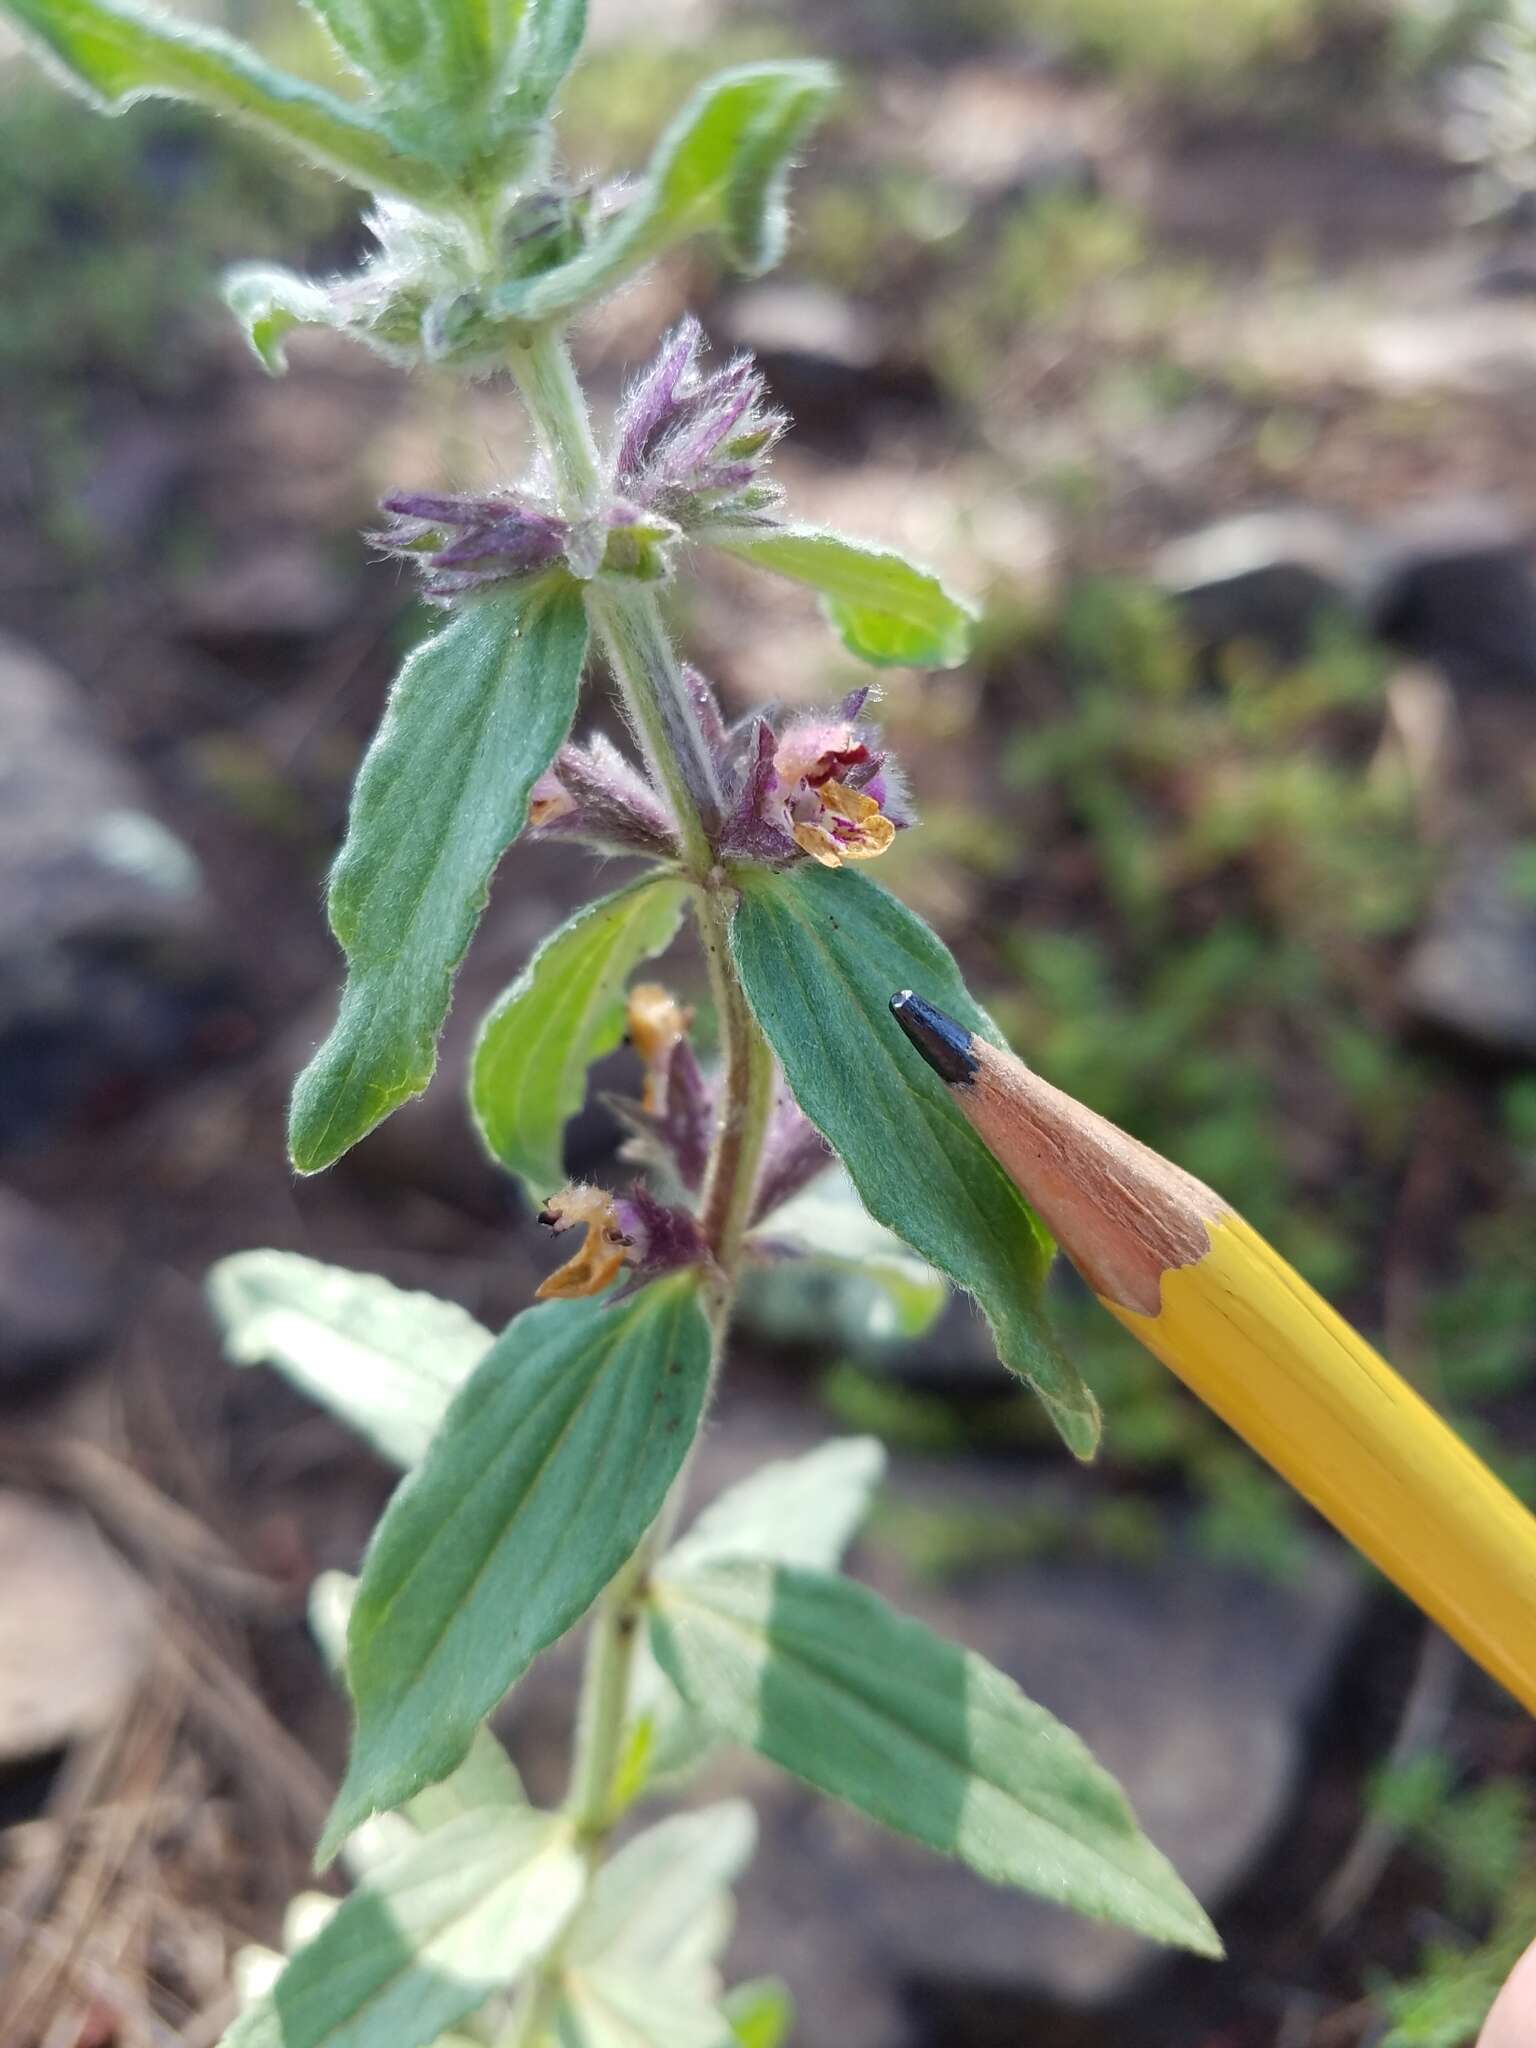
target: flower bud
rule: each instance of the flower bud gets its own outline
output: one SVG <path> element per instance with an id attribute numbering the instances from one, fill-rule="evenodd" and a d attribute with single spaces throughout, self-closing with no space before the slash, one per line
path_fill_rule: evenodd
<path id="1" fill-rule="evenodd" d="M 727 519 L 737 524 L 755 522 L 779 500 L 779 492 L 764 478 L 768 460 L 788 421 L 782 413 L 764 408 L 765 381 L 749 354 L 738 355 L 708 375 L 698 365 L 705 341 L 699 323 L 690 315 L 669 335 L 653 365 L 631 389 L 620 412 L 613 468 L 614 488 L 684 530 L 706 519 Z"/>
<path id="2" fill-rule="evenodd" d="M 402 492 L 385 499 L 381 508 L 392 516 L 393 525 L 371 536 L 387 552 L 412 560 L 423 572 L 423 596 L 440 601 L 493 582 L 538 575 L 563 557 L 569 535 L 566 522 L 532 499 L 512 492 L 481 497 Z"/>

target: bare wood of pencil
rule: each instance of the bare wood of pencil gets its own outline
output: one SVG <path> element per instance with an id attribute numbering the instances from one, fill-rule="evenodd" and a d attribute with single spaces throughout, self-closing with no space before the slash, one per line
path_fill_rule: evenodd
<path id="1" fill-rule="evenodd" d="M 958 1107 L 1110 1312 L 1528 1709 L 1536 1714 L 1536 1521 L 1408 1384 L 1216 1193 L 909 990 L 892 997 L 891 1010 L 912 1044 L 950 1089 Z"/>

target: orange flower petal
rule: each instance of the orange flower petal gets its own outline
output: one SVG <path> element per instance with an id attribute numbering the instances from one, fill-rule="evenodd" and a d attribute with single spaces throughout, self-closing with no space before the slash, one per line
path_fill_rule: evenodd
<path id="1" fill-rule="evenodd" d="M 822 826 L 809 823 L 795 823 L 792 829 L 795 842 L 805 852 L 825 867 L 836 868 L 843 864 L 845 848 Z"/>
<path id="2" fill-rule="evenodd" d="M 545 1279 L 536 1291 L 536 1299 L 577 1299 L 601 1293 L 617 1277 L 625 1263 L 628 1241 L 620 1228 L 612 1195 L 591 1185 L 573 1185 L 548 1200 L 538 1219 L 557 1234 L 571 1228 L 583 1228 L 583 1243 L 568 1261 Z"/>
<path id="3" fill-rule="evenodd" d="M 693 1020 L 693 1011 L 679 1004 L 669 990 L 659 983 L 641 983 L 630 989 L 627 1004 L 627 1034 L 647 1069 L 642 1103 L 647 1112 L 660 1115 L 664 1110 L 668 1067 L 672 1050 L 687 1034 Z"/>

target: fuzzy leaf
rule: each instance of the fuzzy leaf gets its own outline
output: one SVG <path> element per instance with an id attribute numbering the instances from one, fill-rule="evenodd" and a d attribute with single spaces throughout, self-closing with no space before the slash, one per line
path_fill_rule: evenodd
<path id="1" fill-rule="evenodd" d="M 444 1780 L 424 1788 L 401 1809 L 406 1823 L 422 1832 L 431 1831 L 468 1812 L 494 1807 L 517 1810 L 528 1803 L 519 1773 L 503 1745 L 483 1723 L 475 1731 L 464 1759 Z M 310 1631 L 338 1681 L 344 1681 L 347 1630 L 357 1591 L 357 1580 L 347 1573 L 335 1570 L 321 1573 L 312 1584 L 308 1604 Z"/>
<path id="2" fill-rule="evenodd" d="M 743 1872 L 753 1853 L 757 1833 L 755 1815 L 746 1801 L 734 1800 L 664 1819 L 632 1839 L 601 1867 L 565 1948 L 572 1970 L 613 1966 L 685 1975 L 714 1960 L 713 1951 L 701 1955 L 697 1930 Z"/>
<path id="3" fill-rule="evenodd" d="M 828 1569 L 836 1566 L 866 1517 L 887 1462 L 879 1441 L 866 1437 L 834 1440 L 801 1457 L 770 1462 L 711 1502 L 668 1554 L 664 1569 L 681 1572 L 706 1561 L 735 1557 Z M 664 1778 L 689 1772 L 706 1760 L 717 1740 L 658 1668 L 647 1643 L 638 1647 L 631 1691 L 631 1714 L 636 1731 L 645 1730 L 641 1750 L 647 1778 Z"/>
<path id="4" fill-rule="evenodd" d="M 424 1293 L 403 1291 L 380 1277 L 328 1266 L 293 1253 L 260 1249 L 227 1257 L 212 1268 L 206 1282 L 211 1305 L 223 1331 L 226 1355 L 235 1365 L 269 1364 L 358 1432 L 384 1457 L 406 1469 L 420 1459 L 451 1400 L 493 1342 L 491 1333 L 461 1308 Z"/>
<path id="5" fill-rule="evenodd" d="M 807 862 L 780 872 L 743 868 L 732 933 L 734 957 L 749 999 L 802 1108 L 839 1152 L 869 1213 L 979 1300 L 991 1324 L 1002 1362 L 1034 1385 L 1067 1444 L 1080 1457 L 1092 1456 L 1100 1433 L 1098 1404 L 1052 1337 L 1039 1297 L 1054 1248 L 1048 1235 L 954 1104 L 944 1084 L 914 1055 L 888 1010 L 889 997 L 913 985 L 988 1040 L 1001 1043 L 995 1027 L 969 994 L 947 949 L 920 919 L 863 875 Z"/>
<path id="6" fill-rule="evenodd" d="M 226 275 L 222 295 L 264 367 L 274 375 L 281 375 L 287 367 L 285 340 L 296 327 L 311 326 L 346 328 L 349 318 L 334 290 L 279 266 L 241 265 Z"/>
<path id="7" fill-rule="evenodd" d="M 524 122 L 546 114 L 576 59 L 587 29 L 587 0 L 523 0 L 518 14 L 516 37 L 507 70 L 508 88 L 507 113 Z"/>
<path id="8" fill-rule="evenodd" d="M 524 1179 L 536 1200 L 554 1191 L 563 1181 L 563 1128 L 585 1100 L 587 1068 L 619 1043 L 625 1028 L 624 987 L 637 964 L 667 949 L 680 922 L 686 886 L 679 878 L 650 877 L 580 910 L 541 945 L 522 974 L 488 1014 L 477 1038 L 470 1074 L 470 1102 L 480 1133 L 492 1155 Z"/>
<path id="9" fill-rule="evenodd" d="M 566 1974 L 555 2017 L 554 2038 L 559 2048 L 735 2048 L 730 2025 L 714 2005 L 663 1977 L 607 1966 Z"/>
<path id="10" fill-rule="evenodd" d="M 471 605 L 407 658 L 356 782 L 345 841 L 332 874 L 328 902 L 332 927 L 348 958 L 348 977 L 335 1027 L 296 1083 L 290 1119 L 290 1152 L 299 1172 L 321 1171 L 429 1082 L 456 969 L 477 924 L 497 861 L 525 824 L 532 785 L 549 766 L 573 719 L 588 631 L 580 592 L 564 575 L 550 575 L 528 588 L 508 588 Z"/>
<path id="11" fill-rule="evenodd" d="M 948 590 L 937 575 L 910 562 L 898 552 L 811 527 L 790 525 L 765 529 L 704 529 L 699 536 L 741 559 L 818 591 L 828 619 L 852 654 L 871 664 L 951 669 L 968 659 L 975 613 Z"/>
<path id="12" fill-rule="evenodd" d="M 784 188 L 793 152 L 827 107 L 836 85 L 831 69 L 817 62 L 757 64 L 724 72 L 699 88 L 659 140 L 644 179 L 628 203 L 573 260 L 531 279 L 508 283 L 490 297 L 492 315 L 532 321 L 550 319 L 591 299 L 671 247 L 699 233 L 718 232 L 731 262 L 752 274 L 772 267 L 781 253 L 785 229 Z"/>
<path id="13" fill-rule="evenodd" d="M 540 1650 L 565 1633 L 624 1563 L 660 1508 L 697 1428 L 709 1372 L 710 1338 L 691 1274 L 656 1282 L 623 1302 L 552 1302 L 515 1318 L 456 1398 L 424 1459 L 394 1495 L 370 1543 L 349 1628 L 347 1672 L 358 1718 L 348 1770 L 320 1847 L 324 1861 L 369 1813 L 389 1809 L 455 1769 L 479 1725 Z"/>
<path id="14" fill-rule="evenodd" d="M 323 25 L 340 55 L 389 101 L 463 112 L 487 93 L 494 62 L 487 9 L 458 0 L 303 0 L 307 8 Z"/>
<path id="15" fill-rule="evenodd" d="M 1076 1737 L 993 1666 L 897 1614 L 868 1589 L 832 1575 L 735 1559 L 658 1572 L 653 1584 L 652 1639 L 659 1659 L 686 1699 L 721 1731 L 831 1796 L 1000 1882 L 1205 1955 L 1219 1955 L 1221 1946 L 1203 1910 L 1141 1832 L 1120 1789 Z"/>
<path id="16" fill-rule="evenodd" d="M 270 1991 L 240 2017 L 224 2038 L 224 2048 L 424 2048 L 506 1986 L 552 1946 L 582 1891 L 584 1862 L 559 1819 L 525 1811 L 471 1813 L 400 1849 L 341 1904 L 312 1941 L 295 1955 Z"/>
<path id="17" fill-rule="evenodd" d="M 251 47 L 214 29 L 186 22 L 149 7 L 124 5 L 121 0 L 4 0 L 4 5 L 63 78 L 104 112 L 116 113 L 147 97 L 193 101 L 260 131 L 315 164 L 367 190 L 430 203 L 448 189 L 438 167 L 401 149 L 369 111 L 311 84 L 271 68 Z"/>
<path id="18" fill-rule="evenodd" d="M 800 1457 L 770 1462 L 716 1498 L 667 1554 L 665 1570 L 684 1571 L 702 1563 L 735 1556 L 828 1570 L 838 1563 L 864 1521 L 886 1468 L 885 1450 L 874 1437 L 835 1439 Z"/>

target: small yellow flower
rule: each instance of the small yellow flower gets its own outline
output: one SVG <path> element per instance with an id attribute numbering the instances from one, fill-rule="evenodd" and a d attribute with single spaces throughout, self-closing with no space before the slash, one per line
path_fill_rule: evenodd
<path id="1" fill-rule="evenodd" d="M 882 812 L 877 798 L 832 780 L 827 780 L 815 791 L 823 813 L 832 822 L 810 821 L 793 823 L 793 837 L 802 850 L 823 865 L 834 869 L 847 861 L 875 858 L 889 848 L 895 836 L 895 825 Z"/>
<path id="2" fill-rule="evenodd" d="M 538 1220 L 557 1235 L 573 1227 L 584 1227 L 584 1241 L 568 1261 L 545 1279 L 536 1291 L 536 1299 L 579 1299 L 603 1292 L 623 1270 L 630 1242 L 620 1225 L 613 1196 L 606 1191 L 587 1184 L 573 1184 L 545 1202 Z"/>
<path id="3" fill-rule="evenodd" d="M 646 1068 L 642 1106 L 650 1115 L 664 1114 L 671 1056 L 676 1046 L 686 1037 L 693 1021 L 693 1009 L 680 1005 L 668 989 L 658 983 L 640 983 L 629 991 L 627 1006 L 627 1035 Z"/>

